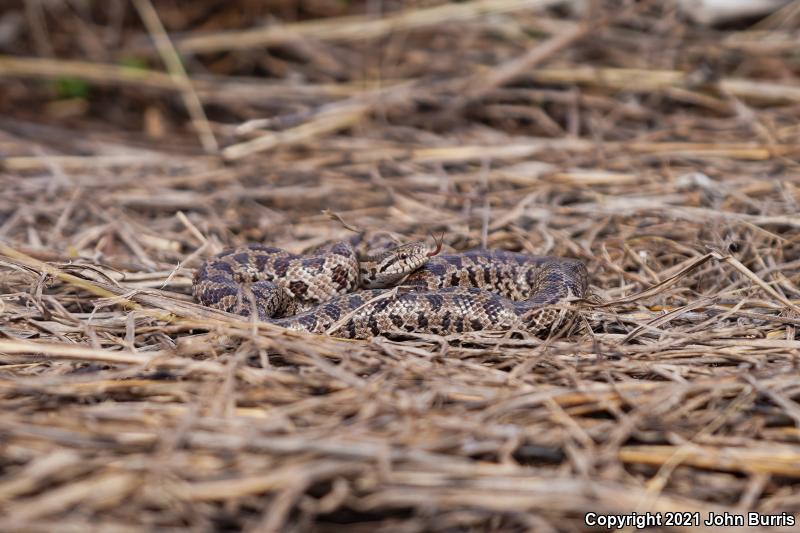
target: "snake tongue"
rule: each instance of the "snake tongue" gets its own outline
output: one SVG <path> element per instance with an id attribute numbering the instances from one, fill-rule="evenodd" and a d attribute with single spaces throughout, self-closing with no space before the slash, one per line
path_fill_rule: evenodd
<path id="1" fill-rule="evenodd" d="M 442 240 L 439 240 L 435 243 L 437 244 L 436 248 L 432 251 L 427 253 L 426 256 L 431 257 L 436 256 L 442 249 Z"/>

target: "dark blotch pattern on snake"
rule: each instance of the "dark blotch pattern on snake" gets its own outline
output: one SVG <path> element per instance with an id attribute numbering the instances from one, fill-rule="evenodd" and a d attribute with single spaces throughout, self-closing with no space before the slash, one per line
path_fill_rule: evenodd
<path id="1" fill-rule="evenodd" d="M 259 319 L 290 329 L 349 338 L 364 338 L 405 332 L 428 333 L 445 335 L 482 330 L 501 331 L 518 330 L 538 334 L 550 330 L 563 314 L 554 305 L 569 297 L 585 297 L 589 278 L 585 265 L 579 260 L 486 250 L 438 255 L 421 242 L 402 245 L 371 256 L 359 256 L 350 243 L 340 242 L 303 256 L 293 255 L 283 250 L 255 244 L 227 251 L 207 260 L 194 275 L 193 294 L 201 304 L 247 317 L 256 312 Z"/>

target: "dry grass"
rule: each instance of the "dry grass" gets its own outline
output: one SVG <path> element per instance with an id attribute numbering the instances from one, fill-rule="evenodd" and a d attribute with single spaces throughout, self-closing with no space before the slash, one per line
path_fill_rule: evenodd
<path id="1" fill-rule="evenodd" d="M 235 9 L 214 12 L 222 21 L 142 0 L 123 22 L 101 18 L 77 45 L 63 34 L 87 23 L 88 14 L 30 1 L 23 23 L 28 25 L 0 60 L 0 328 L 0 529 L 6 531 L 261 530 L 452 531 L 578 531 L 585 513 L 708 512 L 800 513 L 800 55 L 788 43 L 799 28 L 796 19 L 721 30 L 694 28 L 659 1 L 624 7 L 596 3 L 588 16 L 541 9 L 556 2 L 495 0 L 457 4 L 425 3 L 378 18 L 357 5 L 308 4 L 304 20 L 252 30 L 261 3 L 241 1 L 253 18 L 238 20 Z M 594 300 L 574 303 L 580 314 L 572 329 L 547 340 L 483 334 L 358 342 L 293 333 L 196 306 L 188 295 L 192 271 L 203 258 L 229 245 L 264 241 L 295 252 L 350 233 L 323 211 L 328 209 L 359 228 L 388 229 L 411 239 L 443 232 L 450 251 L 482 246 L 582 258 L 591 270 Z M 57 99 L 48 80 L 89 79 L 91 94 Z M 152 59 L 148 67 L 119 66 L 126 53 Z M 288 17 L 288 3 L 275 2 L 273 16 Z M 158 35 L 158 50 L 147 45 L 147 27 Z"/>

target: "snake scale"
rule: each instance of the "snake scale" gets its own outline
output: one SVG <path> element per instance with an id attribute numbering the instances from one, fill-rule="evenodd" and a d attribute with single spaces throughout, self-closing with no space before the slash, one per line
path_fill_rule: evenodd
<path id="1" fill-rule="evenodd" d="M 249 317 L 255 312 L 260 320 L 290 329 L 347 338 L 365 339 L 381 335 L 412 332 L 444 335 L 481 330 L 502 331 L 516 330 L 539 334 L 550 330 L 563 314 L 553 306 L 568 297 L 585 297 L 589 278 L 585 265 L 579 260 L 558 257 L 536 256 L 497 250 L 478 250 L 455 254 L 438 254 L 440 247 L 435 250 L 420 242 L 396 246 L 371 255 L 358 254 L 352 242 L 341 241 L 305 255 L 294 255 L 282 249 L 256 244 L 228 250 L 206 260 L 196 272 L 193 282 L 193 296 L 203 305 Z"/>

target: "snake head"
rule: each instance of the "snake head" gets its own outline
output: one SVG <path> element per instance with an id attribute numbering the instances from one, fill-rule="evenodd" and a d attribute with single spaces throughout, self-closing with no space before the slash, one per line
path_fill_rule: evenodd
<path id="1" fill-rule="evenodd" d="M 430 247 L 424 242 L 414 242 L 392 248 L 378 254 L 362 259 L 360 263 L 361 279 L 361 286 L 365 288 L 383 288 L 394 285 L 425 264 L 429 259 L 440 251 L 441 245 L 440 243 L 435 250 L 431 251 Z"/>

